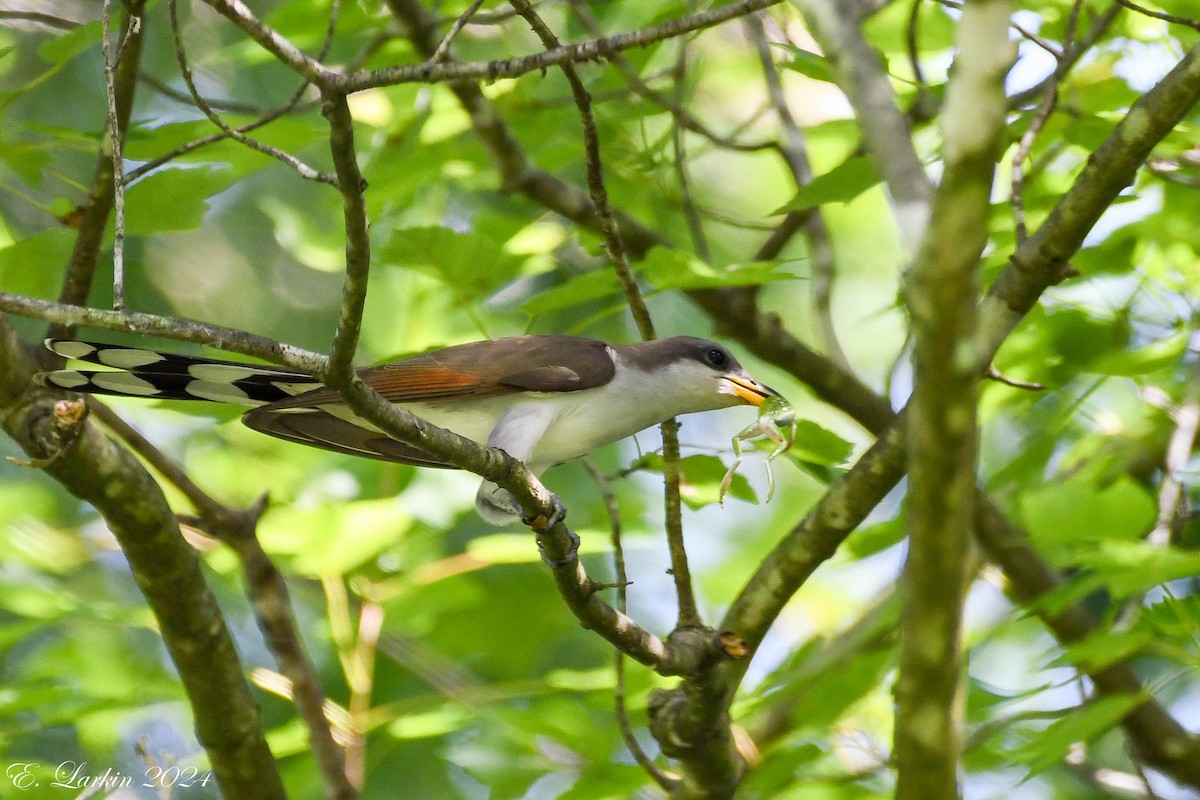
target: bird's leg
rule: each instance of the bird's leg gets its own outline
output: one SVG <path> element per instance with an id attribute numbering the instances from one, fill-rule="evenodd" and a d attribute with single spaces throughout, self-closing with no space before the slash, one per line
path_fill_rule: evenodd
<path id="1" fill-rule="evenodd" d="M 558 496 L 551 492 L 550 496 L 553 510 L 548 518 L 544 515 L 540 514 L 530 517 L 522 511 L 519 512 L 523 523 L 539 532 L 552 529 L 565 519 L 567 513 L 567 509 Z"/>
<path id="2" fill-rule="evenodd" d="M 476 498 L 476 508 L 480 516 L 486 521 L 495 525 L 507 525 L 513 522 L 515 518 L 523 518 L 523 510 L 510 493 L 490 481 L 484 481 L 480 486 Z"/>

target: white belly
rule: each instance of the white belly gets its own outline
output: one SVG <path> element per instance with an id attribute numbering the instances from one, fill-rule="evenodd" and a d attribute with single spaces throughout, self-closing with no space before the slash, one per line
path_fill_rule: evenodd
<path id="1" fill-rule="evenodd" d="M 628 394 L 611 385 L 602 388 L 551 394 L 529 393 L 486 398 L 403 405 L 405 409 L 431 423 L 482 444 L 497 447 L 522 460 L 536 473 L 556 464 L 577 458 L 603 446 L 630 436 L 667 418 L 668 414 L 650 404 L 633 401 Z"/>

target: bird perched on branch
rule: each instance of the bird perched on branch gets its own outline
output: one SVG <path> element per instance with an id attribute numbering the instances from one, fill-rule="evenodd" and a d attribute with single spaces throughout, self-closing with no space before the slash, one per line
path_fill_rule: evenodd
<path id="1" fill-rule="evenodd" d="M 778 393 L 751 378 L 725 347 L 704 339 L 680 336 L 633 344 L 613 344 L 579 336 L 545 335 L 486 340 L 430 351 L 400 361 L 358 370 L 361 379 L 388 401 L 433 424 L 504 452 L 525 463 L 534 474 L 679 415 L 745 404 L 757 406 Z M 42 384 L 84 393 L 221 402 L 255 406 L 241 417 L 248 427 L 279 438 L 327 450 L 417 466 L 453 468 L 451 464 L 389 436 L 350 410 L 340 396 L 308 375 L 286 368 L 179 355 L 138 348 L 71 340 L 47 340 L 46 344 L 56 354 L 109 368 L 101 370 L 61 369 L 39 375 Z M 487 521 L 503 525 L 521 510 L 512 496 L 487 480 L 477 493 L 476 508 Z"/>

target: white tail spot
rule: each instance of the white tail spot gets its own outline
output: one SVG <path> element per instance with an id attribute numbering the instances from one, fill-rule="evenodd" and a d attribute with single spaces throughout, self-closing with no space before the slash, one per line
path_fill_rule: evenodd
<path id="1" fill-rule="evenodd" d="M 97 352 L 97 360 L 101 363 L 115 368 L 129 370 L 166 360 L 164 356 L 153 351 L 136 349 L 103 349 Z"/>
<path id="2" fill-rule="evenodd" d="M 96 351 L 96 348 L 85 342 L 69 340 L 56 341 L 52 340 L 46 340 L 46 346 L 53 352 L 64 357 L 80 359 L 87 357 Z"/>
<path id="3" fill-rule="evenodd" d="M 151 383 L 129 373 L 121 372 L 98 372 L 91 374 L 91 383 L 95 386 L 109 391 L 136 396 L 157 396 L 161 391 Z"/>

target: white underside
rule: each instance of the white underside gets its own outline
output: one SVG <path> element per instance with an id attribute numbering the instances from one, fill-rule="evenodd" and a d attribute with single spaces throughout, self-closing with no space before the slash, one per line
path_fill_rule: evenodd
<path id="1" fill-rule="evenodd" d="M 523 461 L 536 475 L 553 465 L 577 458 L 607 444 L 618 441 L 679 414 L 737 404 L 737 398 L 718 394 L 715 385 L 699 393 L 692 387 L 681 388 L 684 399 L 662 389 L 674 383 L 619 367 L 612 381 L 601 387 L 570 392 L 534 393 L 420 403 L 400 404 L 403 408 L 429 422 L 477 442 L 498 448 Z M 326 410 L 341 416 L 351 416 L 349 410 L 326 406 Z M 707 378 L 716 383 L 715 375 Z"/>
<path id="2" fill-rule="evenodd" d="M 605 445 L 616 442 L 677 415 L 736 405 L 740 402 L 728 385 L 710 370 L 689 364 L 666 367 L 651 376 L 619 364 L 612 381 L 601 387 L 570 392 L 539 393 L 529 392 L 484 398 L 470 398 L 398 405 L 424 420 L 482 444 L 495 447 L 524 462 L 535 475 L 556 464 L 575 459 Z M 479 489 L 476 505 L 481 516 L 494 524 L 506 524 L 518 510 L 510 495 L 496 485 L 485 480 Z M 373 428 L 344 407 L 326 406 L 325 410 Z"/>

